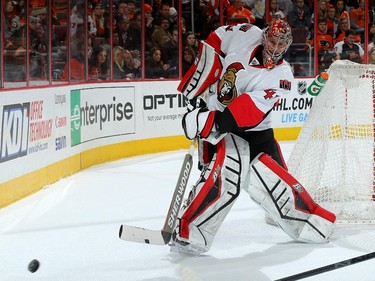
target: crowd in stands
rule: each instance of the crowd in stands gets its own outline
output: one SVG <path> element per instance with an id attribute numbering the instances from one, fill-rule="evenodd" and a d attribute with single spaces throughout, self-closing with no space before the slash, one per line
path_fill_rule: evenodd
<path id="1" fill-rule="evenodd" d="M 155 0 L 151 1 L 121 0 L 73 0 L 69 1 L 55 0 L 50 2 L 41 0 L 21 1 L 5 0 L 3 5 L 2 26 L 4 33 L 3 47 L 4 51 L 4 81 L 24 81 L 26 77 L 37 80 L 49 79 L 49 65 L 52 65 L 53 79 L 65 81 L 104 80 L 175 78 L 181 77 L 199 55 L 198 41 L 207 37 L 210 32 L 222 24 L 250 23 L 262 28 L 274 18 L 281 18 L 288 21 L 293 30 L 294 43 L 285 58 L 295 65 L 300 65 L 295 70 L 296 75 L 312 75 L 303 71 L 316 49 L 320 70 L 327 68 L 336 59 L 348 59 L 360 63 L 364 63 L 364 49 L 368 49 L 369 62 L 374 63 L 375 43 L 374 0 L 368 0 L 370 25 L 365 28 L 365 0 L 319 0 L 318 5 L 317 18 L 314 11 L 314 0 L 269 0 L 269 9 L 267 14 L 264 0 L 215 0 L 184 0 L 180 6 L 178 1 Z M 368 32 L 369 48 L 364 48 L 365 32 Z M 25 15 L 25 5 L 28 5 L 28 15 Z M 47 6 L 52 16 L 49 20 Z M 27 33 L 25 27 L 27 22 L 29 27 Z"/>

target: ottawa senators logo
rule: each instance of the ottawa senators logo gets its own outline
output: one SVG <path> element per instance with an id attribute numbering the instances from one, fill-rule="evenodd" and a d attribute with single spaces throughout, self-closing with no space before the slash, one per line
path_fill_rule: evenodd
<path id="1" fill-rule="evenodd" d="M 238 96 L 237 90 L 235 86 L 236 77 L 236 73 L 240 70 L 244 68 L 241 63 L 236 62 L 231 64 L 227 67 L 226 71 L 223 76 L 220 80 L 218 84 L 218 100 L 224 105 L 228 105 L 232 100 Z"/>

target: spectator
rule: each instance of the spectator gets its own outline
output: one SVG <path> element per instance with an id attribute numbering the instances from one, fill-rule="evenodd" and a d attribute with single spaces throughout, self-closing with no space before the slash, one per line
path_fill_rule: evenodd
<path id="1" fill-rule="evenodd" d="M 340 18 L 345 17 L 349 18 L 349 14 L 347 10 L 346 5 L 344 0 L 339 0 L 335 3 L 334 8 L 335 6 L 335 17 L 338 19 L 342 19 Z"/>
<path id="2" fill-rule="evenodd" d="M 179 29 L 178 20 L 178 15 L 177 11 L 174 7 L 170 7 L 169 14 L 170 25 L 170 29 L 169 29 L 171 33 L 175 28 Z"/>
<path id="3" fill-rule="evenodd" d="M 265 1 L 263 0 L 253 0 L 253 7 L 250 9 L 249 9 L 252 13 L 255 19 L 254 25 L 256 25 L 261 28 L 263 28 L 265 23 L 264 19 L 265 13 Z M 244 2 L 243 0 L 242 2 Z"/>
<path id="4" fill-rule="evenodd" d="M 359 0 L 358 3 L 358 8 L 352 10 L 349 15 L 350 17 L 350 28 L 356 31 L 356 33 L 360 35 L 361 36 L 361 40 L 363 43 L 364 39 L 365 17 L 365 10 L 364 12 L 365 6 L 365 0 Z"/>
<path id="5" fill-rule="evenodd" d="M 232 5 L 227 8 L 227 22 L 228 24 L 249 23 L 253 23 L 255 22 L 255 18 L 252 12 L 248 9 L 244 7 L 243 6 L 242 0 L 232 0 Z"/>
<path id="6" fill-rule="evenodd" d="M 196 38 L 194 33 L 190 31 L 186 33 L 184 37 L 184 41 L 183 43 L 184 47 L 187 46 L 191 47 L 195 52 L 197 56 L 199 55 L 198 44 L 198 42 Z"/>
<path id="7" fill-rule="evenodd" d="M 151 79 L 164 78 L 166 77 L 166 71 L 169 67 L 168 65 L 164 64 L 162 60 L 161 59 L 161 50 L 159 47 L 155 47 L 151 49 L 149 57 L 146 61 L 145 71 L 146 71 L 145 75 L 146 77 Z"/>
<path id="8" fill-rule="evenodd" d="M 272 21 L 272 19 L 280 18 L 283 19 L 285 18 L 285 16 L 282 11 L 278 8 L 277 1 L 278 0 L 271 0 L 270 2 L 269 13 L 266 17 L 266 22 L 268 23 Z"/>
<path id="9" fill-rule="evenodd" d="M 170 32 L 169 31 L 169 27 L 170 23 L 168 19 L 167 18 L 163 18 L 160 23 L 160 26 L 156 26 L 154 31 L 152 35 L 152 42 L 154 47 L 158 47 L 160 48 L 169 41 L 172 40 L 172 36 Z"/>
<path id="10" fill-rule="evenodd" d="M 293 4 L 292 0 L 279 0 L 277 1 L 278 3 L 278 8 L 282 11 L 285 16 L 286 17 L 287 17 L 289 12 L 293 9 Z"/>
<path id="11" fill-rule="evenodd" d="M 373 47 L 373 49 L 372 47 L 368 53 L 368 63 L 371 64 L 375 64 L 375 47 Z"/>
<path id="12" fill-rule="evenodd" d="M 161 22 L 165 19 L 169 20 L 170 16 L 170 4 L 165 2 L 162 2 L 160 5 L 157 13 L 155 13 L 155 4 L 153 7 L 154 14 L 153 15 L 154 19 L 154 23 L 158 25 L 161 25 Z M 153 1 L 156 2 L 158 1 Z"/>
<path id="13" fill-rule="evenodd" d="M 146 51 L 150 51 L 153 46 L 152 39 L 152 35 L 155 30 L 155 26 L 153 22 L 152 11 L 153 11 L 151 6 L 147 4 L 144 4 L 143 13 L 144 11 L 145 29 L 145 47 Z"/>
<path id="14" fill-rule="evenodd" d="M 348 31 L 350 28 L 349 18 L 346 18 L 345 16 L 341 18 L 338 26 L 338 30 L 334 38 L 335 43 L 339 42 L 344 40 L 346 31 Z M 356 35 L 355 38 L 355 42 L 357 43 L 361 43 L 361 39 L 359 35 Z"/>
<path id="15" fill-rule="evenodd" d="M 113 34 L 113 41 L 114 39 L 113 45 L 116 46 L 120 46 L 124 48 L 125 49 L 129 49 L 131 50 L 135 49 L 135 43 L 136 39 L 135 36 L 130 28 L 130 22 L 129 18 L 126 17 L 119 19 L 117 31 Z"/>
<path id="16" fill-rule="evenodd" d="M 103 47 L 99 46 L 93 49 L 93 53 L 89 64 L 89 78 L 92 80 L 107 80 L 109 77 L 109 70 L 107 58 L 108 56 L 106 51 Z"/>
<path id="17" fill-rule="evenodd" d="M 141 67 L 140 69 L 141 63 L 139 59 L 134 59 L 132 54 L 129 50 L 125 50 L 124 53 L 124 65 L 123 69 L 125 74 L 125 77 L 128 79 L 137 79 L 141 77 Z"/>
<path id="18" fill-rule="evenodd" d="M 152 3 L 152 17 L 154 18 L 154 22 L 155 24 L 159 24 L 160 15 L 160 11 L 162 8 L 162 0 L 153 0 Z M 168 8 L 169 10 L 169 6 L 168 4 Z"/>
<path id="19" fill-rule="evenodd" d="M 134 13 L 133 17 L 133 21 L 131 21 L 130 26 L 131 33 L 133 34 L 134 40 L 133 46 L 131 50 L 133 53 L 137 53 L 137 56 L 139 56 L 141 52 L 142 48 L 142 11 L 140 10 L 136 10 Z"/>
<path id="20" fill-rule="evenodd" d="M 354 61 L 352 62 L 362 63 L 363 61 L 364 51 L 360 45 L 361 44 L 355 43 L 355 41 L 356 32 L 350 29 L 345 32 L 345 36 L 344 40 L 339 42 L 335 44 L 335 50 L 339 53 L 340 57 L 340 59 Z"/>
<path id="21" fill-rule="evenodd" d="M 135 4 L 135 0 L 128 0 L 126 1 L 127 7 L 127 15 L 130 20 L 133 20 L 134 18 L 134 14 L 136 10 Z"/>
<path id="22" fill-rule="evenodd" d="M 185 46 L 183 50 L 182 65 L 182 75 L 186 75 L 185 74 L 193 64 L 194 63 L 197 56 L 194 50 L 189 46 Z"/>
<path id="23" fill-rule="evenodd" d="M 4 43 L 5 48 L 6 48 L 12 45 L 19 45 L 24 42 L 19 41 L 21 36 L 22 38 L 23 29 L 22 27 L 20 18 L 17 13 L 15 9 L 15 5 L 12 0 L 11 2 L 10 0 L 5 2 L 4 7 L 5 7 L 4 12 L 4 17 L 3 15 L 4 23 L 3 25 L 4 29 L 4 37 L 5 45 Z"/>
<path id="24" fill-rule="evenodd" d="M 69 79 L 69 73 L 70 75 L 70 81 L 84 81 L 85 79 L 85 46 L 85 42 L 81 40 L 76 43 L 76 48 L 77 52 L 73 54 L 71 59 L 70 60 L 70 67 L 68 63 L 65 65 L 61 79 L 65 81 Z"/>
<path id="25" fill-rule="evenodd" d="M 120 80 L 125 78 L 124 67 L 124 55 L 125 51 L 123 47 L 119 46 L 115 46 L 113 50 L 113 79 L 116 80 Z"/>
<path id="26" fill-rule="evenodd" d="M 287 19 L 291 27 L 295 29 L 298 28 L 303 28 L 307 30 L 311 29 L 310 28 L 311 22 L 311 18 L 309 10 L 305 7 L 304 0 L 296 0 L 292 10 L 288 12 Z"/>
<path id="27" fill-rule="evenodd" d="M 331 35 L 333 37 L 336 32 L 337 32 L 339 23 L 339 19 L 335 17 L 335 8 L 333 5 L 329 4 L 327 6 L 327 34 Z"/>
<path id="28" fill-rule="evenodd" d="M 220 26 L 220 17 L 219 19 L 220 13 L 220 1 L 218 0 L 210 0 L 209 2 L 208 0 L 207 11 L 207 22 L 208 28 L 207 26 L 208 33 L 216 29 Z M 223 8 L 225 13 L 226 13 L 226 9 L 230 6 L 230 1 L 228 0 L 223 0 Z"/>
<path id="29" fill-rule="evenodd" d="M 47 53 L 48 47 L 47 40 L 46 27 L 42 25 L 40 19 L 37 17 L 30 16 L 29 23 L 29 43 L 30 53 L 29 51 L 30 57 L 30 77 L 33 79 L 37 78 L 42 79 L 47 79 L 47 68 L 46 70 L 47 62 Z"/>
<path id="30" fill-rule="evenodd" d="M 172 40 L 169 41 L 165 43 L 162 47 L 162 61 L 169 65 L 169 69 L 167 70 L 168 76 L 169 78 L 174 77 L 178 77 L 179 55 L 179 31 L 177 28 L 172 31 Z"/>
<path id="31" fill-rule="evenodd" d="M 333 49 L 334 46 L 333 41 L 333 37 L 329 34 L 327 34 L 327 26 L 326 19 L 322 18 L 318 20 L 317 32 L 316 37 L 317 46 L 316 46 L 318 54 L 318 62 L 319 72 L 323 71 L 331 65 L 333 61 L 337 59 L 337 53 Z M 310 45 L 314 47 L 314 32 L 309 41 Z"/>
<path id="32" fill-rule="evenodd" d="M 334 46 L 333 41 L 333 37 L 329 34 L 327 34 L 327 23 L 325 18 L 321 18 L 318 22 L 316 40 L 318 44 L 316 47 L 318 51 L 318 53 L 323 50 L 328 50 L 333 49 Z M 314 47 L 314 41 L 315 41 L 314 37 L 314 33 L 312 32 L 311 38 L 309 40 L 309 44 Z"/>
<path id="33" fill-rule="evenodd" d="M 128 16 L 128 8 L 127 4 L 124 0 L 117 2 L 117 7 L 115 15 L 116 22 L 116 26 L 117 25 L 119 21 L 123 18 L 127 18 Z"/>
<path id="34" fill-rule="evenodd" d="M 105 9 L 102 3 L 99 2 L 99 3 L 95 5 L 93 12 L 92 17 L 93 22 L 96 29 L 96 37 L 103 38 L 107 40 L 109 39 L 110 29 L 108 20 L 105 15 Z"/>

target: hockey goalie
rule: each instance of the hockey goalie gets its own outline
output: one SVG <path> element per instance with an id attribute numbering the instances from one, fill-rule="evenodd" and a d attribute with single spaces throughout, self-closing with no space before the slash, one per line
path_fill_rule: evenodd
<path id="1" fill-rule="evenodd" d="M 277 142 L 274 138 L 270 115 L 278 100 L 290 91 L 293 78 L 290 66 L 282 57 L 292 42 L 291 30 L 287 22 L 277 18 L 262 30 L 252 24 L 244 24 L 220 27 L 209 35 L 206 41 L 200 43 L 200 57 L 186 74 L 177 89 L 190 100 L 191 106 L 181 122 L 187 139 L 199 138 L 199 156 L 201 175 L 189 194 L 178 215 L 178 222 L 172 236 L 171 250 L 198 254 L 208 251 L 220 226 L 242 190 L 246 191 L 254 201 L 264 208 L 270 217 L 294 240 L 309 243 L 326 243 L 331 236 L 336 218 L 334 214 L 316 204 L 301 184 L 288 172 Z"/>

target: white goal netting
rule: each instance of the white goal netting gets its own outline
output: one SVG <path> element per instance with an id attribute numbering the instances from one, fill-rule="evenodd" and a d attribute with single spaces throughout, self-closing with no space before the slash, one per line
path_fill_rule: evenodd
<path id="1" fill-rule="evenodd" d="M 375 84 L 375 65 L 364 65 L 352 63 L 348 61 L 337 61 L 328 69 L 329 79 L 321 92 L 315 99 L 308 117 L 301 131 L 288 161 L 289 170 L 305 187 L 317 203 L 335 213 L 339 223 L 375 223 L 375 207 L 374 178 L 375 174 L 374 165 L 375 150 L 374 145 Z"/>

